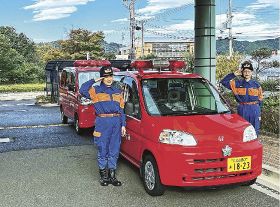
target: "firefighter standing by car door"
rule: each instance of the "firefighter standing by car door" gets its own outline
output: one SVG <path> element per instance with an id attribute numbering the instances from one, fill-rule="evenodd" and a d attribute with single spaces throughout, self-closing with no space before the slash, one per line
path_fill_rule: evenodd
<path id="1" fill-rule="evenodd" d="M 256 131 L 257 135 L 259 134 L 261 114 L 261 109 L 263 97 L 262 90 L 260 84 L 256 80 L 252 80 L 253 68 L 252 64 L 248 61 L 246 61 L 241 65 L 241 69 L 227 75 L 221 80 L 221 84 L 232 91 L 238 103 L 237 109 L 237 113 L 253 125 Z M 234 79 L 238 76 L 242 76 L 242 79 Z"/>
<path id="2" fill-rule="evenodd" d="M 120 150 L 121 136 L 125 136 L 126 132 L 126 127 L 124 110 L 124 101 L 122 95 L 122 91 L 112 86 L 113 80 L 113 71 L 111 67 L 107 66 L 103 66 L 100 70 L 100 78 L 93 80 L 93 79 L 86 82 L 82 85 L 80 89 L 80 93 L 87 98 L 91 98 L 94 106 L 96 115 L 95 128 L 93 135 L 94 137 L 94 142 L 97 146 L 98 150 L 97 158 L 98 162 L 100 177 L 100 184 L 103 186 L 107 186 L 109 184 L 116 186 L 121 186 L 121 182 L 116 178 L 116 174 L 117 162 Z M 101 81 L 100 86 L 91 86 L 96 82 Z"/>

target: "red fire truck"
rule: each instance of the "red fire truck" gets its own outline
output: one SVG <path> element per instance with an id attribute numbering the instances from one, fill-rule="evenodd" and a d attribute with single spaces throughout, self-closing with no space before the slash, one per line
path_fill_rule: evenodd
<path id="1" fill-rule="evenodd" d="M 93 106 L 91 101 L 83 97 L 79 94 L 79 89 L 83 83 L 91 79 L 95 79 L 99 77 L 99 71 L 102 66 L 108 66 L 112 64 L 106 60 L 75 60 L 73 67 L 65 67 L 62 71 L 60 79 L 59 92 L 59 102 L 61 115 L 61 119 L 62 123 L 67 123 L 69 118 L 74 120 L 74 124 L 76 132 L 80 134 L 83 128 L 88 128 L 93 127 L 95 118 L 95 114 Z M 114 71 L 120 71 L 120 70 L 114 67 Z"/>
<path id="2" fill-rule="evenodd" d="M 262 145 L 258 139 L 253 126 L 237 114 L 231 112 L 228 106 L 217 90 L 210 82 L 196 74 L 185 73 L 180 71 L 186 64 L 181 61 L 171 61 L 168 68 L 154 69 L 152 61 L 136 61 L 131 64 L 134 70 L 125 72 L 116 72 L 114 76 L 124 90 L 125 108 L 127 127 L 127 135 L 122 139 L 121 150 L 121 155 L 139 168 L 143 181 L 144 187 L 147 193 L 153 196 L 163 195 L 166 186 L 198 187 L 207 186 L 218 186 L 230 184 L 251 185 L 262 172 Z"/>

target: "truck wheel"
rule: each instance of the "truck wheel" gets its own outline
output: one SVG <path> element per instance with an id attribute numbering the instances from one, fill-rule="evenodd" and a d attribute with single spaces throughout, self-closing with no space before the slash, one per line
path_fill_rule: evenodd
<path id="1" fill-rule="evenodd" d="M 63 124 L 67 124 L 68 122 L 68 117 L 66 116 L 65 115 L 63 111 L 62 106 L 60 111 L 61 113 L 61 121 Z"/>
<path id="2" fill-rule="evenodd" d="M 144 159 L 144 161 L 142 167 L 142 172 L 143 178 L 142 176 L 144 187 L 147 193 L 152 196 L 159 196 L 164 194 L 165 188 L 161 183 L 156 162 L 153 156 L 149 155 L 147 155 Z"/>
<path id="3" fill-rule="evenodd" d="M 241 185 L 243 186 L 250 186 L 254 184 L 255 184 L 257 178 L 254 179 L 249 181 L 244 183 L 244 184 Z"/>
<path id="4" fill-rule="evenodd" d="M 74 125 L 76 133 L 79 135 L 82 133 L 82 130 L 79 126 L 79 120 L 77 116 L 77 114 L 74 119 Z"/>

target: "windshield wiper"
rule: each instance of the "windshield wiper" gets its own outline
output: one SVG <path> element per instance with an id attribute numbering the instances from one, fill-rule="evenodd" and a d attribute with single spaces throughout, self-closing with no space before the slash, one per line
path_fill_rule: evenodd
<path id="1" fill-rule="evenodd" d="M 224 114 L 231 113 L 231 111 L 230 110 L 226 110 L 226 111 L 219 112 L 219 114 Z"/>

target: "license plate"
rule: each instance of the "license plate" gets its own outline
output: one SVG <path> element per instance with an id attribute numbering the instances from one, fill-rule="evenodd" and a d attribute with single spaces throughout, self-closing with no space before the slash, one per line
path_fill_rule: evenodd
<path id="1" fill-rule="evenodd" d="M 250 170 L 251 168 L 251 156 L 246 156 L 242 157 L 238 157 L 228 158 L 227 161 L 227 172 L 237 172 L 246 170 Z"/>

